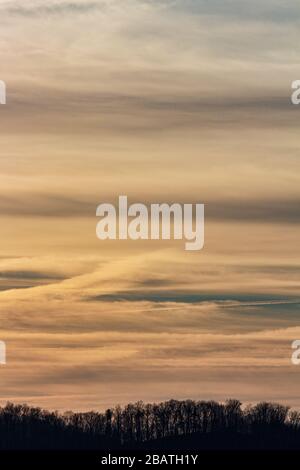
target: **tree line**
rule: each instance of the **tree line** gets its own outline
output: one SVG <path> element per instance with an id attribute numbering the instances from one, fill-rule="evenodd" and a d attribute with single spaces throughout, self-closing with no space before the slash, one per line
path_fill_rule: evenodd
<path id="1" fill-rule="evenodd" d="M 24 405 L 8 403 L 0 409 L 0 449 L 85 449 L 144 448 L 150 445 L 159 447 L 167 443 L 177 444 L 184 441 L 188 447 L 189 443 L 196 447 L 215 447 L 253 445 L 261 447 L 278 443 L 282 446 L 300 447 L 300 413 L 281 404 L 264 402 L 253 405 L 243 406 L 239 400 L 231 399 L 222 404 L 215 401 L 171 400 L 162 403 L 146 404 L 141 401 L 108 409 L 103 413 L 95 411 L 85 412 L 66 412 L 62 414 Z"/>

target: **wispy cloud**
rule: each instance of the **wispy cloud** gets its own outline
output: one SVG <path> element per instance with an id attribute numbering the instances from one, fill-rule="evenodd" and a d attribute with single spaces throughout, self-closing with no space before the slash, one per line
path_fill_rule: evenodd
<path id="1" fill-rule="evenodd" d="M 224 399 L 230 395 L 252 400 L 270 397 L 299 404 L 300 375 L 290 365 L 291 341 L 299 337 L 299 130 L 298 108 L 290 105 L 290 83 L 299 73 L 299 9 L 295 1 L 189 0 L 26 0 L 0 1 L 0 32 L 1 66 L 9 91 L 8 103 L 1 113 L 0 263 L 1 339 L 7 340 L 9 363 L 1 372 L 1 399 L 14 399 L 55 408 L 70 408 L 88 408 L 137 399 L 152 400 L 183 396 Z M 207 243 L 203 252 L 188 255 L 174 245 L 100 243 L 95 236 L 95 208 L 99 202 L 114 202 L 125 191 L 132 202 L 206 202 Z"/>
<path id="2" fill-rule="evenodd" d="M 195 304 L 202 303 L 206 303 L 210 301 L 217 303 L 221 303 L 232 302 L 240 302 L 248 304 L 252 302 L 259 302 L 262 306 L 265 301 L 267 305 L 278 300 L 281 304 L 286 302 L 286 297 L 279 295 L 274 295 L 271 299 L 268 294 L 254 293 L 255 294 L 245 293 L 246 294 L 240 293 L 214 293 L 210 294 L 191 291 L 171 290 L 161 289 L 163 290 L 150 291 L 152 290 L 142 291 L 141 290 L 116 292 L 111 294 L 102 294 L 90 297 L 84 300 L 93 301 L 113 302 L 117 301 L 140 302 L 169 303 Z"/>
<path id="3" fill-rule="evenodd" d="M 89 1 L 76 1 L 72 2 L 64 1 L 51 1 L 43 2 L 37 1 L 25 2 L 16 2 L 7 2 L 1 5 L 0 6 L 0 11 L 4 12 L 11 15 L 26 17 L 36 17 L 52 15 L 58 15 L 79 14 L 91 12 L 103 7 L 104 3 L 103 2 Z"/>

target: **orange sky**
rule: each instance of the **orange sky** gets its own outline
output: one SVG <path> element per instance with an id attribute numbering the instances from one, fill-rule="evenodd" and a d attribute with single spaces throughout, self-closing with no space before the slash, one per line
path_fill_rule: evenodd
<path id="1" fill-rule="evenodd" d="M 172 398 L 225 399 L 232 396 L 244 401 L 277 400 L 299 408 L 300 369 L 291 364 L 291 342 L 300 337 L 299 307 L 300 237 L 299 214 L 299 130 L 300 108 L 290 105 L 291 82 L 299 77 L 299 13 L 291 0 L 282 4 L 274 0 L 246 1 L 221 2 L 156 0 L 40 1 L 0 1 L 0 79 L 7 83 L 7 106 L 0 106 L 0 223 L 0 340 L 6 340 L 8 363 L 0 368 L 0 403 L 10 400 L 63 410 L 98 408 L 139 399 L 150 401 Z M 97 204 L 117 201 L 119 194 L 126 194 L 131 202 L 204 202 L 206 206 L 205 248 L 199 252 L 184 252 L 182 242 L 101 242 L 95 236 Z"/>

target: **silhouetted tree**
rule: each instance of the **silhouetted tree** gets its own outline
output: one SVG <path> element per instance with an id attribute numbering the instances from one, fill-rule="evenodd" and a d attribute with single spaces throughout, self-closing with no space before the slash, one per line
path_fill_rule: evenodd
<path id="1" fill-rule="evenodd" d="M 0 409 L 0 449 L 104 449 L 125 446 L 142 448 L 153 445 L 162 448 L 169 443 L 176 448 L 182 443 L 196 449 L 211 448 L 252 447 L 262 448 L 267 447 L 300 448 L 300 411 L 289 411 L 288 407 L 279 404 L 263 402 L 252 406 L 243 407 L 240 401 L 231 399 L 222 404 L 214 401 L 172 400 L 157 404 L 131 403 L 123 407 L 117 406 L 102 413 L 93 411 L 82 413 L 68 412 L 61 414 L 19 404 L 15 405 L 10 403 Z"/>

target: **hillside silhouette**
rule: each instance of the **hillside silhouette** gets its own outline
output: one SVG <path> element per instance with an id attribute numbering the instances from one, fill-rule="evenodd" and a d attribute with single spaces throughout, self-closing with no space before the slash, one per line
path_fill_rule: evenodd
<path id="1" fill-rule="evenodd" d="M 102 413 L 93 411 L 80 413 L 68 412 L 61 414 L 27 406 L 9 403 L 0 409 L 0 450 L 22 449 L 53 450 L 63 449 L 94 450 L 132 449 L 143 450 L 168 450 L 254 449 L 300 449 L 300 413 L 280 404 L 263 402 L 252 406 L 243 407 L 240 401 L 231 399 L 222 404 L 214 401 L 172 400 L 155 404 L 146 404 L 139 402 L 122 407 L 117 406 Z"/>

